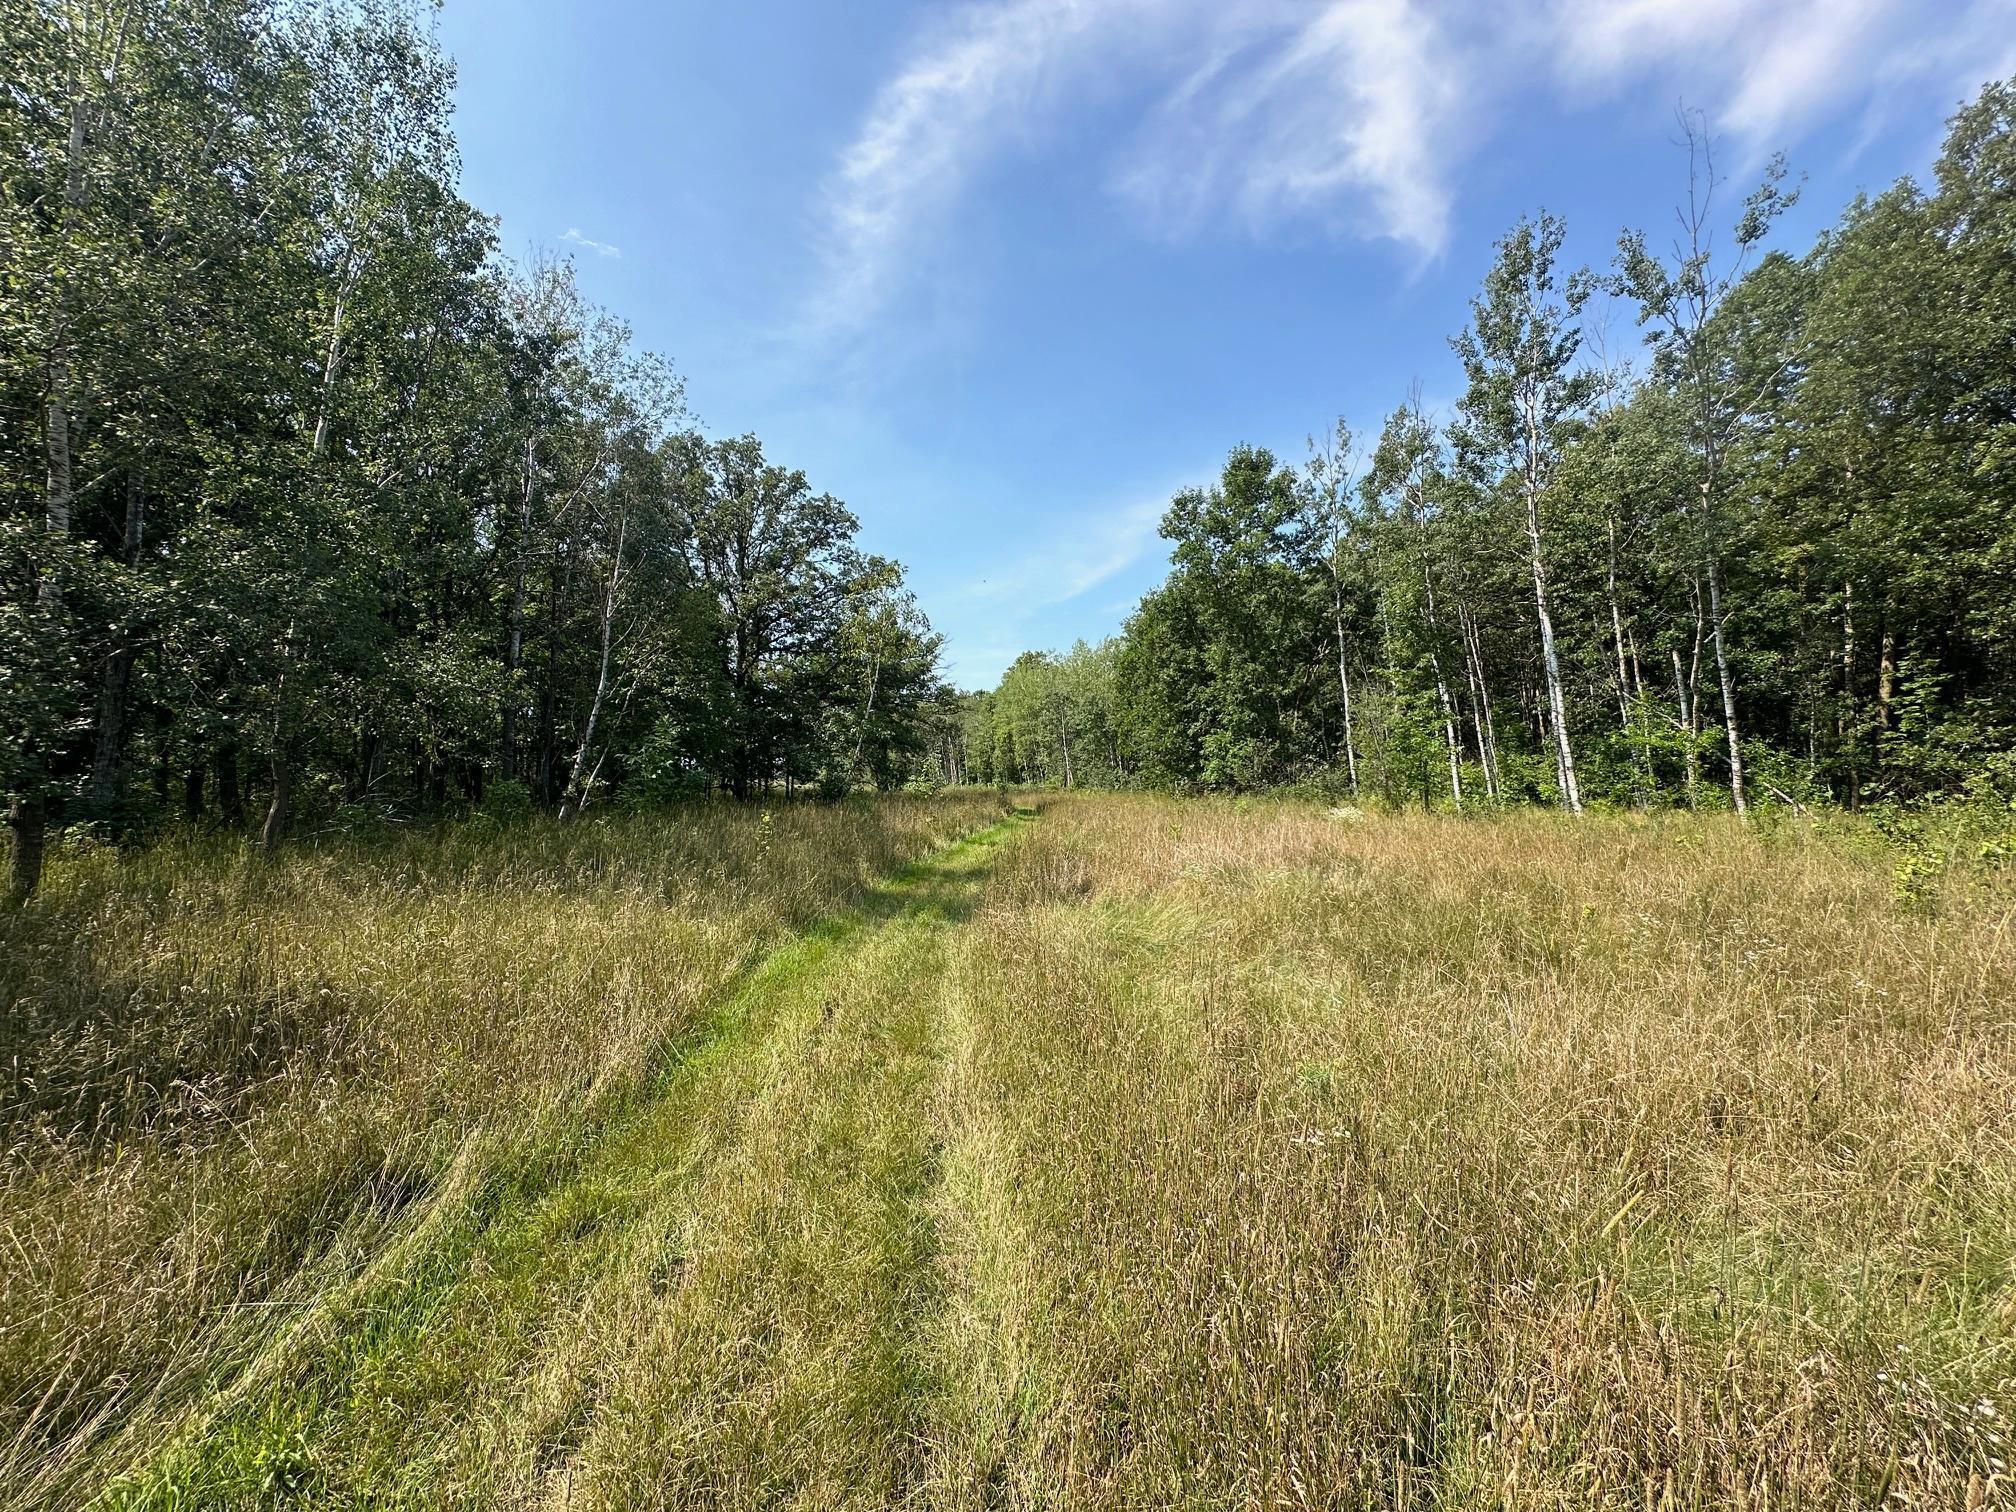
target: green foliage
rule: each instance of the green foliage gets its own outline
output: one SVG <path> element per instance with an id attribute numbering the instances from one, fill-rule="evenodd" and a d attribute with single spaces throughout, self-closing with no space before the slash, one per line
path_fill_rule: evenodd
<path id="1" fill-rule="evenodd" d="M 83 821 L 128 837 L 173 815 L 236 826 L 264 806 L 268 833 L 455 809 L 506 783 L 569 815 L 615 795 L 645 805 L 720 786 L 743 795 L 809 782 L 824 768 L 894 788 L 926 759 L 938 643 L 891 563 L 859 550 L 855 516 L 744 437 L 710 442 L 693 431 L 678 375 L 582 296 L 568 263 L 506 263 L 490 220 L 456 194 L 450 70 L 420 0 L 301 7 L 274 0 L 168 0 L 126 13 L 4 0 L 0 127 L 0 776 L 31 888 L 35 833 Z"/>
<path id="2" fill-rule="evenodd" d="M 1797 189 L 1778 160 L 1720 228 L 1715 161 L 1701 117 L 1683 116 L 1687 161 L 1679 245 L 1663 259 L 1641 233 L 1622 237 L 1605 278 L 1567 269 L 1567 228 L 1543 213 L 1503 236 L 1455 350 L 1468 381 L 1454 418 L 1441 429 L 1412 397 L 1392 414 L 1367 453 L 1341 425 L 1295 474 L 1255 447 L 1233 449 L 1216 484 L 1176 495 L 1163 522 L 1171 569 L 1085 676 L 1084 653 L 1023 656 L 993 692 L 968 697 L 964 740 L 976 772 L 1012 781 L 1238 790 L 1333 781 L 1358 794 L 1440 807 L 1569 802 L 1569 765 L 1589 802 L 1642 808 L 1912 804 L 2016 785 L 2016 368 L 2016 187 L 2016 82 L 1991 85 L 1953 119 L 1930 189 L 1907 182 L 1851 206 L 1803 257 L 1763 247 Z M 1635 374 L 1592 338 L 1583 316 L 1598 287 L 1637 311 L 1649 358 Z"/>
<path id="3" fill-rule="evenodd" d="M 534 797 L 528 785 L 516 779 L 504 779 L 490 785 L 480 806 L 481 816 L 501 824 L 507 824 L 527 818 L 535 811 Z"/>

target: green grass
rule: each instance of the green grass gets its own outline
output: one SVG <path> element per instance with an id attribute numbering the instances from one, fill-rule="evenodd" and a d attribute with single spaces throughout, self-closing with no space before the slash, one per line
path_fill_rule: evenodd
<path id="1" fill-rule="evenodd" d="M 279 1490 L 313 1505 L 482 1505 L 593 1474 L 600 1436 L 642 1426 L 631 1404 L 609 1414 L 603 1398 L 613 1389 L 631 1393 L 644 1362 L 624 1357 L 628 1335 L 606 1333 L 695 1284 L 709 1261 L 704 1233 L 727 1207 L 720 1190 L 744 1185 L 757 1124 L 790 1109 L 777 1082 L 780 1067 L 819 1066 L 824 1097 L 835 1095 L 820 1042 L 854 1041 L 829 1013 L 835 981 L 861 971 L 891 971 L 898 953 L 944 928 L 971 902 L 989 853 L 1011 833 L 1013 819 L 966 838 L 871 889 L 859 905 L 827 920 L 759 962 L 704 1026 L 674 1050 L 647 1097 L 604 1131 L 565 1171 L 520 1180 L 429 1232 L 392 1267 L 330 1306 L 327 1317 L 290 1344 L 286 1363 L 261 1362 L 246 1383 L 223 1389 L 152 1464 L 121 1479 L 104 1501 L 115 1508 L 268 1506 Z M 798 1286 L 787 1252 L 759 1257 L 764 1276 Z M 886 1265 L 890 1276 L 913 1276 L 926 1257 L 897 1248 Z M 916 1184 L 919 1173 L 882 1164 L 868 1177 Z M 877 1318 L 879 1298 L 849 1299 L 838 1309 Z M 867 1402 L 894 1379 L 885 1369 L 861 1384 Z M 859 1127 L 843 1102 L 835 1130 L 849 1135 Z M 914 1160 L 914 1149 L 882 1151 L 884 1162 Z M 818 1181 L 820 1199 L 833 1201 L 836 1183 Z M 899 1075 L 891 1106 L 908 1103 Z"/>
<path id="2" fill-rule="evenodd" d="M 11 1482 L 21 1504 L 144 1507 L 1002 1508 L 2003 1507 L 2016 1502 L 2007 1437 L 2016 1402 L 2016 941 L 2007 873 L 1958 865 L 1900 898 L 1884 851 L 1831 825 L 1750 832 L 1727 820 L 1355 815 L 1300 805 L 1064 796 L 987 827 L 977 806 L 909 820 L 915 849 L 823 910 L 740 924 L 687 1011 L 602 1047 L 638 1046 L 636 1074 L 578 1080 L 579 1051 L 517 1052 L 462 1098 L 491 1112 L 440 1136 L 436 1112 L 375 1178 L 368 1216 L 337 1206 L 247 1302 L 213 1314 L 186 1368 L 164 1368 Z M 555 885 L 536 930 L 490 925 L 499 979 L 587 927 L 597 991 L 636 982 L 671 870 L 652 899 L 598 933 Z M 346 868 L 409 869 L 412 906 L 445 928 L 434 892 L 470 905 L 482 849 L 451 867 L 359 855 Z M 520 997 L 526 1047 L 596 1023 L 594 998 L 567 994 L 560 1015 Z M 832 834 L 750 842 L 830 871 Z M 216 1157 L 160 1144 L 158 1170 Z M 370 1108 L 372 1079 L 338 1093 Z"/>
<path id="3" fill-rule="evenodd" d="M 720 806 L 576 825 L 476 826 L 337 843 L 268 865 L 219 840 L 185 842 L 124 861 L 102 852 L 64 858 L 35 908 L 0 920 L 8 1082 L 0 1113 L 10 1132 L 0 1243 L 22 1261 L 0 1271 L 0 1502 L 72 1506 L 112 1468 L 157 1455 L 192 1412 L 216 1413 L 223 1393 L 247 1394 L 392 1294 L 402 1316 L 423 1317 L 431 1288 L 416 1277 L 475 1251 L 494 1214 L 509 1222 L 636 1116 L 667 1059 L 703 1042 L 751 961 L 874 892 L 879 879 L 1000 815 L 997 799 L 978 794 L 758 811 Z"/>

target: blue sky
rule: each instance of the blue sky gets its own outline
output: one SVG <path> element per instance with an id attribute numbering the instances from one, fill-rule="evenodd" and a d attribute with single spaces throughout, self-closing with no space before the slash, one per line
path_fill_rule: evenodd
<path id="1" fill-rule="evenodd" d="M 1928 170 L 1947 114 L 1985 79 L 2016 73 L 2016 0 L 929 0 L 572 0 L 445 0 L 440 36 L 456 60 L 464 193 L 500 219 L 506 250 L 571 252 L 586 288 L 682 370 L 697 419 L 712 434 L 756 432 L 770 452 L 855 509 L 867 547 L 903 560 L 961 686 L 989 686 L 1017 652 L 1112 634 L 1167 562 L 1155 525 L 1171 492 L 1209 479 L 1234 443 L 1261 443 L 1292 459 L 1339 414 L 1366 431 L 1418 381 L 1431 407 L 1453 398 L 1458 374 L 1448 348 L 1500 231 L 1542 204 L 1568 218 L 1574 259 L 1606 261 L 1623 225 L 1665 230 L 1685 180 L 1673 117 L 1680 100 L 1707 113 L 1735 203 L 1769 152 L 1782 148 L 1808 185 L 1778 242 L 1800 250 L 1854 192 Z M 1620 317 L 1609 344 L 1635 353 L 1637 333 Z"/>

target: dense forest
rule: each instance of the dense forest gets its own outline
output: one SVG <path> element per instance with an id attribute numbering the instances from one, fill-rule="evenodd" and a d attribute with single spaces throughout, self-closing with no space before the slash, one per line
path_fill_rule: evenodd
<path id="1" fill-rule="evenodd" d="M 851 512 L 747 437 L 710 441 L 695 429 L 676 373 L 582 296 L 568 262 L 503 259 L 494 223 L 461 198 L 448 103 L 453 75 L 421 8 L 391 1 L 179 0 L 78 7 L 0 0 L 0 785 L 9 799 L 15 895 L 33 890 L 50 835 L 135 836 L 170 817 L 259 828 L 268 847 L 295 826 L 477 803 L 568 811 L 605 798 L 900 783 L 932 740 L 923 714 L 945 708 L 932 634 L 894 564 L 862 549 Z"/>
<path id="2" fill-rule="evenodd" d="M 1626 232 L 1601 267 L 1569 269 L 1561 220 L 1541 213 L 1506 233 L 1453 351 L 1466 387 L 1447 418 L 1409 395 L 1371 437 L 1337 426 L 1297 468 L 1254 446 L 1233 450 L 1216 485 L 1178 495 L 1162 520 L 1172 570 L 1112 642 L 1019 658 L 995 691 L 964 700 L 962 752 L 975 779 L 1242 790 L 1287 783 L 1458 807 L 1509 802 L 1747 805 L 2016 795 L 2016 81 L 1991 86 L 1952 120 L 1931 190 L 1909 181 L 1853 203 L 1803 256 L 1770 246 L 1773 224 L 1798 193 L 1780 160 L 1743 201 L 1732 201 L 1701 117 L 1682 113 L 1685 173 L 1670 234 Z"/>

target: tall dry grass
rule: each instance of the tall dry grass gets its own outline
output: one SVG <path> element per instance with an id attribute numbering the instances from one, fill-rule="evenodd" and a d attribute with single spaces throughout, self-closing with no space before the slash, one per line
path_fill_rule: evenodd
<path id="1" fill-rule="evenodd" d="M 187 838 L 129 858 L 99 851 L 60 858 L 32 908 L 0 919 L 0 1353 L 0 1501 L 62 1505 L 81 1495 L 101 1442 L 206 1394 L 329 1294 L 352 1283 L 433 1206 L 508 1203 L 513 1188 L 576 1159 L 602 1122 L 646 1084 L 665 1051 L 697 1031 L 725 984 L 761 950 L 859 895 L 867 883 L 1000 813 L 991 794 L 754 809 L 707 805 L 663 816 L 454 827 L 324 844 L 268 864 L 221 838 Z"/>
<path id="2" fill-rule="evenodd" d="M 937 1507 L 2016 1506 L 2009 1433 L 2016 1383 L 2016 894 L 1992 877 L 1948 877 L 1938 907 L 1899 907 L 1887 869 L 1819 837 L 1686 821 L 1391 818 L 1349 823 L 1306 808 L 1088 799 L 1057 803 L 996 880 L 996 904 L 955 965 L 954 1099 L 938 1209 L 951 1300 L 938 1325 L 942 1385 L 922 1503 Z"/>
<path id="3" fill-rule="evenodd" d="M 1668 819 L 1334 815 L 1305 805 L 1064 796 L 864 895 L 861 879 L 990 814 L 986 801 L 781 814 L 767 841 L 750 815 L 706 814 L 677 826 L 465 835 L 302 858 L 270 872 L 204 854 L 76 865 L 39 926 L 35 978 L 153 982 L 117 1056 L 77 997 L 40 1041 L 66 1075 L 16 1099 L 39 1139 L 9 1167 L 22 1239 L 74 1267 L 6 1283 L 17 1499 L 50 1503 L 109 1482 L 108 1506 L 1179 1508 L 2012 1507 L 2008 1420 L 2016 1405 L 2016 892 L 2007 873 L 1958 865 L 1900 874 L 1860 830 Z M 264 984 L 287 1049 L 250 1049 L 220 1009 L 239 979 Z M 141 1055 L 202 1070 L 202 1100 L 120 1069 Z M 741 973 L 754 952 L 851 895 L 860 904 Z M 256 955 L 227 932 L 240 916 L 271 921 Z"/>

